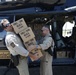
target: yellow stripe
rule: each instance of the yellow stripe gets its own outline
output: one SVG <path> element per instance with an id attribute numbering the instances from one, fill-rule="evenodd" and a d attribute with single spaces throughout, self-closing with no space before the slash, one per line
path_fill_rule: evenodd
<path id="1" fill-rule="evenodd" d="M 10 52 L 7 50 L 0 50 L 0 59 L 10 59 Z"/>

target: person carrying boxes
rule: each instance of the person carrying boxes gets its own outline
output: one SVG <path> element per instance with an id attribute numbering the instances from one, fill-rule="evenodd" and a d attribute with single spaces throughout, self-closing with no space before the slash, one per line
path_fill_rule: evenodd
<path id="1" fill-rule="evenodd" d="M 16 66 L 19 71 L 19 74 L 22 75 L 29 75 L 29 73 L 27 61 L 27 56 L 29 56 L 33 57 L 33 55 L 31 55 L 31 53 L 26 49 L 24 47 L 21 40 L 20 39 L 15 33 L 15 32 L 12 26 L 8 20 L 7 19 L 3 19 L 1 22 L 2 27 L 7 33 L 5 39 L 6 46 L 10 53 L 12 58 L 12 62 L 13 61 L 15 66 Z M 22 55 L 24 58 L 21 58 Z"/>
<path id="2" fill-rule="evenodd" d="M 40 58 L 41 62 L 40 60 L 41 64 L 40 62 L 40 75 L 53 75 L 52 70 L 52 63 L 53 55 L 54 45 L 54 41 L 51 34 L 50 35 L 50 31 L 49 26 L 46 25 L 42 27 L 42 33 L 44 37 L 43 39 L 42 37 L 42 42 L 38 45 L 30 45 L 27 49 L 30 51 L 34 49 L 40 49 L 42 51 L 43 55 L 44 56 Z M 51 31 L 52 31 L 52 30 L 51 29 Z"/>

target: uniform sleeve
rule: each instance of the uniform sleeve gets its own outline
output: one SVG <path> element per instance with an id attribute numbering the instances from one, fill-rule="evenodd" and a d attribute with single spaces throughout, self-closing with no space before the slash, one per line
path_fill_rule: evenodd
<path id="1" fill-rule="evenodd" d="M 16 39 L 14 38 L 12 39 L 10 39 L 9 42 L 9 46 L 12 50 L 17 51 L 15 52 L 23 56 L 28 56 L 29 52 L 22 46 L 17 43 L 16 44 Z"/>
<path id="2" fill-rule="evenodd" d="M 41 45 L 40 43 L 40 45 L 42 49 L 42 50 L 46 50 L 47 49 L 51 46 L 52 42 L 52 38 L 50 37 L 49 37 L 45 39 Z"/>

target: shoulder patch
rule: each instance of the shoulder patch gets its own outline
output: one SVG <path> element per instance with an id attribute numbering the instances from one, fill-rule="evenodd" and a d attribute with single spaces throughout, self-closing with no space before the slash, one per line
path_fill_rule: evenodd
<path id="1" fill-rule="evenodd" d="M 12 42 L 10 45 L 14 48 L 15 46 L 16 45 Z"/>

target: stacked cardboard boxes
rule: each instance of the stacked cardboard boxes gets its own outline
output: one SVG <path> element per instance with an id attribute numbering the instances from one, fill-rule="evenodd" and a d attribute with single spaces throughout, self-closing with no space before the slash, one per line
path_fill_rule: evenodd
<path id="1" fill-rule="evenodd" d="M 11 24 L 13 26 L 14 30 L 16 33 L 17 34 L 19 34 L 21 38 L 22 39 L 24 44 L 27 49 L 28 47 L 28 46 L 32 45 L 36 45 L 37 44 L 35 38 L 35 36 L 30 26 L 29 28 L 23 18 L 22 18 L 16 21 Z M 41 56 L 42 58 L 42 55 L 41 50 L 33 50 L 32 49 L 31 54 L 35 56 L 35 58 L 30 57 L 32 61 L 34 61 L 40 58 Z"/>

